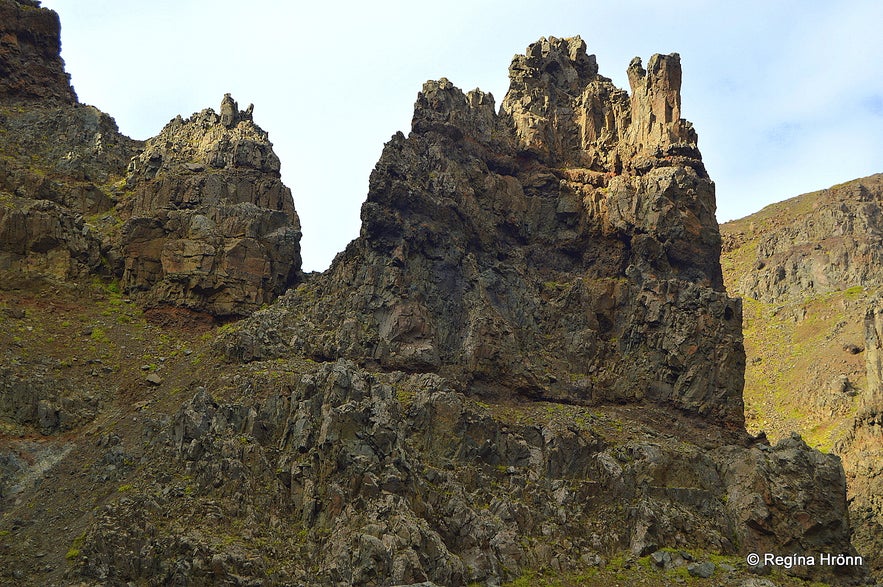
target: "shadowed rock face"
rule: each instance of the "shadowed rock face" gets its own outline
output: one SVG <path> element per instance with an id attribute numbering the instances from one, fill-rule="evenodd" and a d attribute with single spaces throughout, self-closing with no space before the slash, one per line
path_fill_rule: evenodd
<path id="1" fill-rule="evenodd" d="M 265 132 L 251 121 L 251 108 L 241 112 L 228 94 L 222 103 L 220 116 L 208 108 L 186 120 L 175 118 L 157 136 L 147 142 L 142 153 L 132 160 L 126 182 L 133 195 L 120 243 L 124 267 L 122 283 L 127 290 L 137 294 L 148 307 L 171 305 L 221 316 L 244 316 L 270 301 L 296 282 L 300 274 L 300 226 L 289 189 L 280 181 L 280 163 Z"/>
<path id="2" fill-rule="evenodd" d="M 64 70 L 64 63 L 60 56 L 60 22 L 57 14 L 50 10 L 39 8 L 39 2 L 24 0 L 10 0 L 0 3 L 0 100 L 52 100 L 73 105 L 78 100 L 70 83 L 70 77 Z"/>
<path id="3" fill-rule="evenodd" d="M 549 38 L 532 45 L 510 67 L 511 86 L 498 115 L 491 95 L 476 90 L 465 94 L 445 79 L 427 82 L 417 98 L 410 136 L 398 134 L 388 143 L 371 177 L 361 234 L 316 282 L 286 298 L 287 310 L 263 337 L 281 344 L 256 344 L 247 336 L 229 342 L 232 355 L 247 359 L 296 351 L 324 359 L 343 357 L 389 369 L 441 372 L 480 392 L 512 390 L 525 395 L 579 402 L 649 400 L 668 403 L 726 424 L 742 424 L 740 305 L 723 291 L 713 185 L 703 167 L 690 124 L 679 118 L 680 65 L 677 55 L 653 57 L 646 72 L 637 60 L 631 64 L 632 98 L 600 75 L 582 40 Z"/>

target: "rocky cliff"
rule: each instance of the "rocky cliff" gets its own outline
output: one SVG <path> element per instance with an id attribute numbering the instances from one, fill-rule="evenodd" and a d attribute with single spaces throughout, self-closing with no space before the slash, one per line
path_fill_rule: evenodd
<path id="1" fill-rule="evenodd" d="M 745 393 L 749 430 L 765 430 L 774 438 L 787 436 L 793 429 L 802 432 L 813 445 L 841 455 L 847 473 L 852 520 L 855 526 L 855 543 L 878 571 L 883 565 L 880 556 L 883 515 L 879 497 L 881 431 L 878 417 L 883 407 L 880 385 L 880 292 L 883 270 L 880 257 L 883 209 L 883 175 L 874 175 L 780 202 L 746 218 L 723 225 L 725 274 L 730 287 L 745 296 L 746 319 L 745 338 L 748 361 Z"/>
<path id="2" fill-rule="evenodd" d="M 582 584 L 676 584 L 691 576 L 710 577 L 722 585 L 766 584 L 741 559 L 747 552 L 852 554 L 843 469 L 837 457 L 813 451 L 796 434 L 772 445 L 743 429 L 741 307 L 723 288 L 713 190 L 689 124 L 680 118 L 680 65 L 675 54 L 629 65 L 630 95 L 603 78 L 581 40 L 548 38 L 532 45 L 511 63 L 511 88 L 498 112 L 490 94 L 460 91 L 445 79 L 427 83 L 417 97 L 411 134 L 392 137 L 371 177 L 360 234 L 324 274 L 303 281 L 298 271 L 298 220 L 266 134 L 227 96 L 219 109 L 173 120 L 156 138 L 140 145 L 102 128 L 68 149 L 97 156 L 74 158 L 90 197 L 42 201 L 18 177 L 37 177 L 55 161 L 17 157 L 4 195 L 15 215 L 31 205 L 71 217 L 70 233 L 15 252 L 0 305 L 0 581 L 20 585 L 217 585 L 457 585 L 550 580 Z M 60 247 L 75 251 L 74 230 L 83 235 L 85 252 L 54 277 L 31 261 Z M 863 568 L 810 566 L 789 568 L 788 574 L 846 584 L 863 579 Z M 225 318 L 252 315 L 231 325 L 170 319 L 161 327 L 146 317 L 167 307 Z M 35 97 L 13 115 L 40 117 L 44 102 Z M 28 3 L 0 0 L 4 9 L 45 12 Z M 76 103 L 63 112 L 91 112 L 100 126 L 110 120 Z M 23 143 L 20 130 L 7 125 L 6 145 Z M 67 135 L 55 130 L 45 141 L 64 149 Z M 775 570 L 779 585 L 799 584 Z M 265 309 L 254 309 L 294 285 Z M 59 183 L 72 195 L 69 173 Z"/>
<path id="3" fill-rule="evenodd" d="M 742 294 L 765 302 L 794 300 L 847 289 L 854 286 L 877 287 L 883 284 L 883 210 L 880 205 L 883 194 L 883 175 L 879 174 L 801 196 L 787 203 L 773 206 L 733 225 L 728 248 L 736 248 L 749 239 L 756 248 L 752 270 L 739 275 L 738 291 Z"/>
<path id="4" fill-rule="evenodd" d="M 81 277 L 101 270 L 102 238 L 89 227 L 84 217 L 106 212 L 114 206 L 106 185 L 119 178 L 138 144 L 120 134 L 113 120 L 96 109 L 78 103 L 60 56 L 59 22 L 56 13 L 38 7 L 38 2 L 10 1 L 0 2 L 0 276 L 5 284 L 13 284 L 24 276 Z"/>
<path id="5" fill-rule="evenodd" d="M 15 101 L 51 100 L 69 104 L 75 104 L 77 99 L 61 60 L 60 23 L 57 13 L 39 8 L 40 3 L 32 0 L 10 0 L 0 5 L 0 71 L 0 97 L 4 102 Z"/>
<path id="6" fill-rule="evenodd" d="M 149 308 L 162 307 L 181 308 L 217 317 L 244 316 L 272 300 L 300 278 L 300 227 L 290 192 L 280 181 L 280 165 L 268 137 L 252 120 L 252 107 L 242 112 L 228 95 L 222 102 L 220 116 L 208 109 L 186 121 L 178 117 L 146 144 L 123 136 L 110 116 L 78 102 L 61 61 L 58 16 L 35 2 L 6 0 L 0 4 L 0 144 L 0 272 L 11 284 L 23 277 L 77 278 L 96 273 L 121 280 L 124 288 Z"/>
<path id="7" fill-rule="evenodd" d="M 280 163 L 265 132 L 252 122 L 252 106 L 242 112 L 228 93 L 221 104 L 219 115 L 209 108 L 184 121 L 180 116 L 170 122 L 130 163 L 125 185 L 133 194 L 123 213 L 129 218 L 121 229 L 120 252 L 124 264 L 122 286 L 140 298 L 147 307 L 170 305 L 208 313 L 215 316 L 244 316 L 269 302 L 296 283 L 300 275 L 300 226 L 289 189 L 280 180 Z"/>
<path id="8" fill-rule="evenodd" d="M 842 455 L 849 485 L 851 517 L 855 520 L 855 544 L 870 556 L 874 569 L 879 573 L 883 572 L 883 557 L 879 553 L 883 552 L 883 381 L 880 376 L 883 371 L 883 300 L 878 295 L 870 301 L 864 320 L 867 379 L 856 414 L 852 421 L 852 429 L 836 447 L 838 453 Z"/>
<path id="9" fill-rule="evenodd" d="M 703 167 L 690 124 L 678 118 L 680 69 L 677 55 L 652 57 L 648 72 L 635 60 L 630 67 L 632 98 L 601 76 L 581 39 L 551 39 L 534 44 L 510 66 L 511 88 L 497 114 L 492 97 L 477 90 L 465 94 L 444 79 L 426 83 L 418 97 L 410 136 L 397 135 L 387 144 L 371 178 L 360 235 L 318 280 L 288 294 L 271 316 L 263 316 L 227 341 L 227 352 L 234 359 L 268 358 L 296 352 L 322 360 L 345 358 L 384 369 L 442 373 L 477 391 L 581 403 L 645 401 L 673 405 L 721 424 L 742 425 L 740 302 L 728 298 L 722 287 L 713 185 Z M 272 343 L 256 341 L 251 332 Z"/>

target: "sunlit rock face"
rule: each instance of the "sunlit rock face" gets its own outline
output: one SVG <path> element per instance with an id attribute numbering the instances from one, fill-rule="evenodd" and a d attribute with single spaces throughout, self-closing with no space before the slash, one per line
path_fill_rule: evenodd
<path id="1" fill-rule="evenodd" d="M 0 4 L 0 282 L 9 286 L 34 278 L 75 279 L 106 270 L 101 254 L 106 247 L 102 237 L 90 224 L 89 218 L 110 213 L 115 203 L 111 185 L 122 175 L 129 160 L 137 151 L 139 144 L 120 133 L 113 119 L 96 108 L 79 103 L 60 55 L 60 25 L 57 13 L 39 7 L 39 2 L 3 0 Z"/>
<path id="2" fill-rule="evenodd" d="M 120 253 L 124 266 L 122 284 L 148 307 L 175 306 L 219 316 L 243 316 L 268 303 L 298 281 L 300 273 L 300 226 L 290 191 L 280 180 L 280 163 L 265 132 L 252 121 L 252 107 L 242 112 L 228 94 L 222 102 L 220 115 L 208 108 L 184 121 L 179 115 L 151 140 L 130 165 L 126 186 L 133 194 L 122 231 Z"/>

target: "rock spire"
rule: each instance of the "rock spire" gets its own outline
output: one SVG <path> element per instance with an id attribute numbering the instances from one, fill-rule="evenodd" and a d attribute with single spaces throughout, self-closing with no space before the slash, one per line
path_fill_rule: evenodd
<path id="1" fill-rule="evenodd" d="M 174 306 L 221 316 L 245 316 L 276 297 L 300 278 L 300 226 L 290 191 L 280 180 L 280 162 L 266 133 L 252 121 L 252 107 L 242 112 L 229 94 L 224 95 L 219 114 L 208 108 L 185 120 L 179 116 L 169 123 L 130 164 L 127 185 L 133 194 L 129 219 L 122 229 L 121 254 L 124 261 L 123 287 L 139 295 L 149 307 Z"/>
<path id="2" fill-rule="evenodd" d="M 720 238 L 715 217 L 714 187 L 703 166 L 692 127 L 679 117 L 680 70 L 677 55 L 652 57 L 646 72 L 634 61 L 630 69 L 635 94 L 631 97 L 600 75 L 582 40 L 550 38 L 531 45 L 510 67 L 511 86 L 497 115 L 492 96 L 477 90 L 464 93 L 446 79 L 426 82 L 417 98 L 410 136 L 397 135 L 387 144 L 371 177 L 360 235 L 320 278 L 288 296 L 283 316 L 258 328 L 278 333 L 256 346 L 252 337 L 228 340 L 230 354 L 247 360 L 298 351 L 322 360 L 345 358 L 382 368 L 445 373 L 476 393 L 501 393 L 574 402 L 661 402 L 704 415 L 721 424 L 742 425 L 742 382 L 741 307 L 723 291 L 719 260 Z"/>

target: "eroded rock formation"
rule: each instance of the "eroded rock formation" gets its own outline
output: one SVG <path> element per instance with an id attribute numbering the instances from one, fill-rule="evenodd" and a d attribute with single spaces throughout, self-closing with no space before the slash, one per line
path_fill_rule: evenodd
<path id="1" fill-rule="evenodd" d="M 750 448 L 731 445 L 718 432 L 681 436 L 691 426 L 670 411 L 639 425 L 634 416 L 540 403 L 518 409 L 477 405 L 435 374 L 370 373 L 344 360 L 320 365 L 304 376 L 283 371 L 285 363 L 268 361 L 237 380 L 238 395 L 250 397 L 243 403 L 221 403 L 202 388 L 148 442 L 159 462 L 176 463 L 177 476 L 164 475 L 152 465 L 145 475 L 162 480 L 138 495 L 107 507 L 85 537 L 85 556 L 75 575 L 115 583 L 146 577 L 164 583 L 182 577 L 201 585 L 236 576 L 242 580 L 336 585 L 413 584 L 428 581 L 438 585 L 497 584 L 530 569 L 545 568 L 566 572 L 602 563 L 610 553 L 625 550 L 642 557 L 665 547 L 685 547 L 724 553 L 762 551 L 797 553 L 850 550 L 842 468 L 837 459 L 811 450 L 797 437 L 771 447 L 761 442 Z M 230 520 L 248 529 L 250 540 L 235 539 L 221 547 L 216 539 L 230 531 Z M 829 569 L 794 569 L 803 576 L 832 576 Z M 204 515 L 204 511 L 216 529 L 204 533 Z"/>
<path id="2" fill-rule="evenodd" d="M 771 446 L 742 428 L 741 307 L 723 289 L 713 191 L 689 124 L 680 118 L 680 65 L 675 54 L 629 65 L 631 96 L 603 78 L 581 40 L 548 38 L 532 45 L 511 63 L 511 88 L 499 113 L 490 94 L 460 91 L 445 79 L 427 83 L 418 96 L 411 134 L 392 137 L 371 177 L 361 233 L 326 273 L 302 283 L 263 310 L 253 311 L 299 280 L 298 221 L 267 136 L 228 94 L 219 108 L 172 121 L 144 146 L 127 140 L 99 112 L 65 104 L 47 141 L 72 153 L 60 196 L 32 204 L 51 189 L 18 158 L 2 195 L 14 211 L 0 218 L 0 232 L 29 243 L 15 262 L 85 237 L 77 268 L 120 276 L 126 292 L 149 307 L 182 307 L 222 317 L 253 316 L 221 331 L 213 351 L 206 339 L 171 328 L 160 336 L 108 285 L 91 300 L 97 286 L 72 284 L 68 309 L 86 307 L 72 322 L 51 320 L 61 310 L 37 295 L 0 330 L 5 371 L 0 417 L 14 432 L 67 433 L 43 438 L 49 449 L 18 438 L 0 450 L 0 529 L 0 580 L 17 584 L 335 584 L 339 585 L 500 583 L 541 568 L 564 572 L 603 569 L 624 551 L 630 558 L 682 548 L 737 556 L 756 549 L 779 553 L 852 552 L 842 470 L 836 457 L 815 452 L 796 436 Z M 72 217 L 55 241 L 8 232 L 26 205 Z M 77 362 L 60 357 L 48 339 L 78 332 L 83 340 Z M 792 573 L 847 582 L 861 571 L 803 568 Z M 31 3 L 0 0 L 2 7 L 38 11 Z M 743 571 L 732 567 L 724 579 L 734 585 Z M 61 131 L 71 115 L 76 142 Z M 127 149 L 137 156 L 124 172 Z M 36 484 L 52 469 L 53 482 Z"/>
<path id="3" fill-rule="evenodd" d="M 185 121 L 178 116 L 157 137 L 143 144 L 121 135 L 113 119 L 92 106 L 79 105 L 60 56 L 58 15 L 34 2 L 3 0 L 0 4 L 0 149 L 0 274 L 10 283 L 29 276 L 74 279 L 97 273 L 121 279 L 126 289 L 148 307 L 173 306 L 221 317 L 244 316 L 275 298 L 300 276 L 300 227 L 289 189 L 280 182 L 280 164 L 266 133 L 252 121 L 253 106 L 241 112 L 231 96 L 225 96 L 219 115 L 208 109 Z"/>
<path id="4" fill-rule="evenodd" d="M 138 295 L 148 307 L 170 305 L 220 316 L 244 316 L 275 298 L 300 277 L 300 226 L 289 189 L 280 181 L 280 163 L 265 132 L 252 122 L 251 108 L 241 112 L 228 93 L 221 104 L 221 115 L 208 108 L 184 121 L 179 115 L 145 145 L 144 150 L 132 161 L 126 181 L 133 195 L 125 215 L 129 217 L 122 229 L 120 245 L 124 268 L 122 283 L 127 290 Z"/>
<path id="5" fill-rule="evenodd" d="M 121 176 L 138 143 L 120 134 L 113 119 L 92 107 L 79 104 L 61 60 L 58 15 L 34 2 L 6 0 L 0 2 L 0 170 L 0 280 L 11 285 L 23 278 L 50 276 L 57 279 L 75 278 L 102 271 L 101 256 L 108 245 L 83 217 L 107 213 L 115 206 L 111 184 Z"/>
<path id="6" fill-rule="evenodd" d="M 64 64 L 61 58 L 60 21 L 56 12 L 39 8 L 39 2 L 31 0 L 6 0 L 0 4 L 0 100 L 54 100 L 69 104 L 77 103 L 76 95 L 70 84 L 70 78 L 64 69 Z"/>
<path id="7" fill-rule="evenodd" d="M 418 96 L 410 136 L 393 136 L 372 173 L 361 234 L 317 281 L 288 295 L 271 319 L 254 325 L 262 338 L 275 337 L 279 345 L 253 345 L 248 332 L 228 343 L 230 355 L 245 360 L 297 352 L 325 360 L 343 357 L 389 369 L 439 372 L 475 389 L 581 402 L 652 400 L 708 416 L 718 424 L 742 424 L 740 305 L 722 290 L 713 185 L 703 167 L 690 124 L 679 118 L 679 64 L 677 55 L 652 57 L 647 73 L 634 61 L 629 69 L 635 93 L 631 98 L 600 75 L 581 39 L 550 39 L 532 45 L 510 67 L 511 87 L 498 116 L 492 97 L 477 90 L 464 94 L 445 79 L 426 83 Z"/>
<path id="8" fill-rule="evenodd" d="M 853 421 L 852 429 L 845 440 L 838 444 L 837 451 L 843 456 L 844 466 L 849 484 L 850 511 L 855 527 L 854 543 L 869 559 L 869 566 L 879 573 L 883 571 L 883 507 L 883 377 L 883 299 L 878 295 L 871 300 L 864 319 L 867 378 L 865 389 L 861 391 L 858 411 Z"/>

